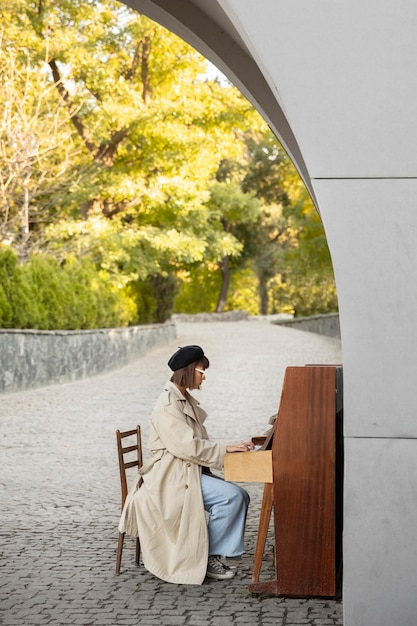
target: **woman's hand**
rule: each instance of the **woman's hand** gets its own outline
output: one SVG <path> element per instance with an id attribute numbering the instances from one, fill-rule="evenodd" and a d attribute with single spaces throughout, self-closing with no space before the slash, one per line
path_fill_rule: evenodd
<path id="1" fill-rule="evenodd" d="M 226 449 L 228 453 L 239 452 L 247 452 L 255 449 L 255 445 L 251 441 L 250 441 L 238 444 L 231 444 L 226 446 Z"/>

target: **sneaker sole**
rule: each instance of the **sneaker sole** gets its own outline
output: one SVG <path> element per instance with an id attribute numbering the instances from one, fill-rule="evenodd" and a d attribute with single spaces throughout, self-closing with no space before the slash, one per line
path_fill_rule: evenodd
<path id="1" fill-rule="evenodd" d="M 231 579 L 235 576 L 235 572 L 229 571 L 231 572 L 223 574 L 219 574 L 208 572 L 206 573 L 206 577 L 209 578 L 216 580 L 226 580 Z"/>

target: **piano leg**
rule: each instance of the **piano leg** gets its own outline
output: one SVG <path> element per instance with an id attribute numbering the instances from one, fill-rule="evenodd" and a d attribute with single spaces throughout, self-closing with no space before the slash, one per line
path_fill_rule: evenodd
<path id="1" fill-rule="evenodd" d="M 273 483 L 265 483 L 264 488 L 262 504 L 260 516 L 259 527 L 254 560 L 254 564 L 252 576 L 252 583 L 258 583 L 262 564 L 262 558 L 264 553 L 266 540 L 269 526 L 273 503 Z"/>

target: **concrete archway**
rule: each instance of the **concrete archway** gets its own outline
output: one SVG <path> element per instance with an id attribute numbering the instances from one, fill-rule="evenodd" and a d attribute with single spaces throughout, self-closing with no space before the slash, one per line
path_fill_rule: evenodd
<path id="1" fill-rule="evenodd" d="M 415 118 L 417 51 L 417 9 L 414 0 L 378 0 L 324 1 L 242 0 L 125 0 L 126 3 L 178 34 L 206 56 L 226 74 L 264 116 L 292 158 L 319 208 L 325 226 L 337 281 L 344 357 L 345 421 L 344 626 L 415 626 L 415 605 L 417 546 L 415 539 L 417 455 L 417 421 L 415 417 L 415 372 L 417 293 L 415 288 L 417 260 L 417 125 Z"/>

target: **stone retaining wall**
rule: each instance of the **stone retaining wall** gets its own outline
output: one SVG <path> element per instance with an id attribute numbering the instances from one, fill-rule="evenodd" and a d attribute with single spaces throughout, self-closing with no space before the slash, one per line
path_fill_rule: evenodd
<path id="1" fill-rule="evenodd" d="M 307 317 L 294 318 L 287 320 L 277 320 L 272 322 L 277 324 L 290 327 L 299 330 L 315 333 L 340 339 L 341 338 L 339 316 L 338 312 L 333 314 L 326 314 Z"/>
<path id="2" fill-rule="evenodd" d="M 122 366 L 143 355 L 153 347 L 164 343 L 176 337 L 176 327 L 174 322 L 169 323 L 124 328 L 75 331 L 8 330 L 0 328 L 0 393 L 18 391 L 58 383 L 77 380 Z"/>
<path id="3" fill-rule="evenodd" d="M 249 320 L 249 316 L 248 312 L 243 310 L 237 310 L 233 311 L 228 311 L 220 313 L 207 313 L 205 312 L 193 314 L 180 313 L 171 315 L 171 320 L 187 323 L 192 322 L 209 322 L 218 321 L 222 322 L 229 321 Z"/>
<path id="4" fill-rule="evenodd" d="M 211 322 L 216 321 L 225 322 L 229 321 L 252 320 L 258 319 L 304 331 L 341 339 L 340 331 L 339 314 L 324 314 L 306 317 L 295 318 L 289 315 L 284 314 L 249 316 L 248 312 L 243 310 L 236 310 L 219 313 L 176 314 L 171 316 L 171 321 L 188 323 L 197 322 Z"/>
<path id="5" fill-rule="evenodd" d="M 84 378 L 120 367 L 145 354 L 156 345 L 160 345 L 176 337 L 177 333 L 175 322 L 232 321 L 251 319 L 246 311 L 232 311 L 218 314 L 174 315 L 168 323 L 124 328 L 78 331 L 53 331 L 0 329 L 0 393 L 12 392 Z M 288 319 L 271 319 L 271 322 L 309 332 L 340 338 L 339 314 L 334 314 Z"/>

